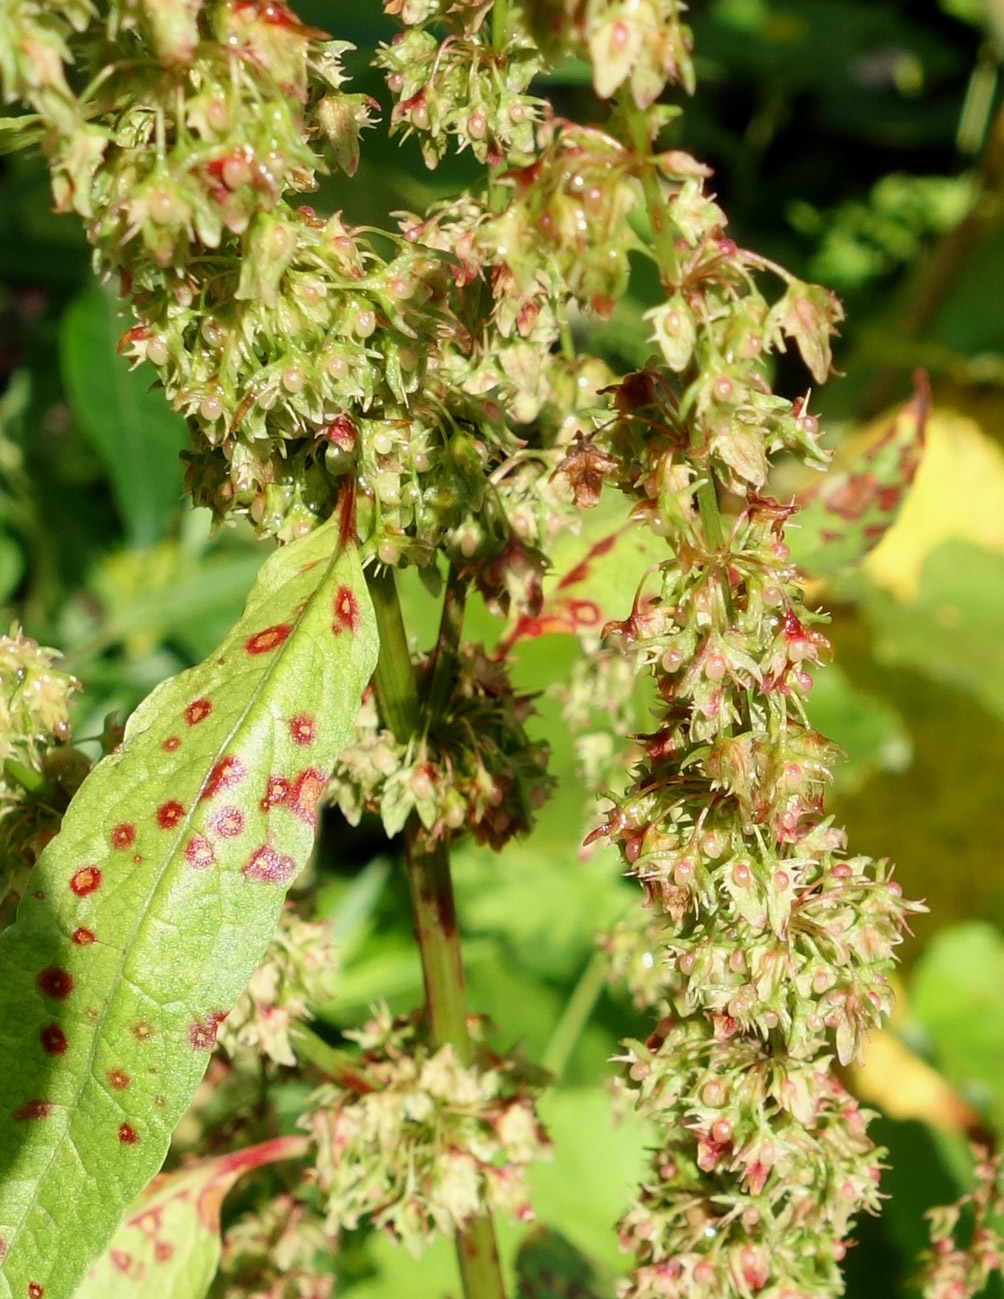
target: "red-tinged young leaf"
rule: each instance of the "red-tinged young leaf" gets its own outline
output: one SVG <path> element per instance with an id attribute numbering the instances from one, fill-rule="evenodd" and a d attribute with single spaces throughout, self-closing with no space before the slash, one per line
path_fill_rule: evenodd
<path id="1" fill-rule="evenodd" d="M 217 1158 L 202 1160 L 155 1179 L 127 1213 L 105 1251 L 88 1272 L 73 1299 L 203 1299 L 213 1281 L 221 1255 L 220 1212 L 223 1199 L 239 1177 L 266 1164 L 302 1155 L 307 1147 L 306 1137 L 282 1137 Z"/>
<path id="2" fill-rule="evenodd" d="M 860 564 L 895 522 L 902 500 L 915 475 L 923 453 L 925 425 L 931 400 L 925 375 L 917 373 L 914 395 L 896 414 L 886 431 L 844 470 L 830 472 L 824 481 L 802 495 L 796 522 L 787 535 L 796 563 L 810 576 L 833 577 Z"/>
<path id="3" fill-rule="evenodd" d="M 378 654 L 375 624 L 356 549 L 338 545 L 335 521 L 274 553 L 262 568 L 238 623 L 206 662 L 160 685 L 130 718 L 122 747 L 95 767 L 66 813 L 61 832 L 41 856 L 15 923 L 0 940 L 0 1298 L 70 1299 L 90 1262 L 101 1252 L 127 1206 L 160 1167 L 173 1129 L 205 1070 L 219 1023 L 247 983 L 274 929 L 287 887 L 312 851 L 317 798 L 350 729 Z"/>

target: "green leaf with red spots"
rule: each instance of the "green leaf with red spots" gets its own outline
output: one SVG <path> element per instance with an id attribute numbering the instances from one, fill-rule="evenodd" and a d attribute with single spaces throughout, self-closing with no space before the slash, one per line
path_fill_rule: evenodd
<path id="1" fill-rule="evenodd" d="M 303 1155 L 308 1143 L 306 1137 L 282 1137 L 220 1157 L 202 1160 L 154 1180 L 123 1219 L 104 1253 L 89 1270 L 73 1299 L 203 1299 L 213 1280 L 221 1257 L 220 1214 L 223 1199 L 240 1176 L 270 1163 Z"/>
<path id="2" fill-rule="evenodd" d="M 821 483 L 802 495 L 799 501 L 800 509 L 787 536 L 796 563 L 808 576 L 835 577 L 859 565 L 893 525 L 906 491 L 912 482 L 923 453 L 925 426 L 931 400 L 925 375 L 917 373 L 914 395 L 896 414 L 886 430 L 843 470 L 833 470 Z"/>
<path id="3" fill-rule="evenodd" d="M 219 1023 L 245 986 L 274 930 L 285 890 L 312 850 L 317 800 L 357 713 L 378 652 L 375 624 L 356 549 L 338 547 L 335 521 L 274 553 L 262 568 L 240 621 L 206 662 L 160 685 L 129 718 L 123 745 L 90 773 L 32 874 L 15 923 L 0 941 L 0 1299 L 69 1299 L 88 1266 L 104 1247 L 127 1206 L 161 1166 L 173 1130 L 205 1070 Z"/>

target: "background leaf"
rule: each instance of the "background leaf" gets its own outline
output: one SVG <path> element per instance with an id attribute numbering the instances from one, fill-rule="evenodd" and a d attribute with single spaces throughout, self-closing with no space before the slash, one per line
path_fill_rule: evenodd
<path id="1" fill-rule="evenodd" d="M 209 660 L 158 687 L 129 720 L 124 747 L 94 768 L 68 812 L 61 832 L 38 861 L 15 925 L 0 937 L 0 1053 L 10 1064 L 0 1083 L 0 1233 L 5 1255 L 0 1268 L 0 1296 L 21 1299 L 32 1284 L 49 1299 L 68 1299 L 84 1270 L 109 1238 L 125 1207 L 161 1164 L 172 1130 L 205 1070 L 218 1024 L 249 978 L 272 933 L 286 887 L 306 860 L 313 842 L 316 801 L 351 726 L 377 653 L 375 625 L 355 547 L 335 551 L 335 521 L 274 553 L 262 568 L 241 619 Z"/>
<path id="2" fill-rule="evenodd" d="M 299 1155 L 306 1149 L 306 1137 L 282 1137 L 217 1158 L 199 1161 L 154 1180 L 120 1225 L 104 1253 L 89 1271 L 73 1299 L 203 1299 L 215 1275 L 221 1254 L 220 1215 L 223 1198 L 241 1175 L 266 1164 Z"/>
<path id="3" fill-rule="evenodd" d="M 166 519 L 177 506 L 182 494 L 182 466 L 178 455 L 187 442 L 184 420 L 169 408 L 161 391 L 149 391 L 152 373 L 146 366 L 133 370 L 123 357 L 116 355 L 116 342 L 125 325 L 114 313 L 113 303 L 105 291 L 94 285 L 78 296 L 67 308 L 60 329 L 60 360 L 63 378 L 74 414 L 102 459 L 110 479 L 119 513 L 132 542 L 147 545 L 162 536 Z"/>

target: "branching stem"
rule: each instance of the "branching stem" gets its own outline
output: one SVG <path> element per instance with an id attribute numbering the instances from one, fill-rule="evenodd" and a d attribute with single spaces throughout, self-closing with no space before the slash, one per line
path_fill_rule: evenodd
<path id="1" fill-rule="evenodd" d="M 456 918 L 448 851 L 442 844 L 430 845 L 417 814 L 411 814 L 404 831 L 405 851 L 415 933 L 422 964 L 427 1022 L 433 1049 L 450 1043 L 463 1065 L 472 1063 L 472 1046 L 468 1028 L 462 957 Z M 382 717 L 400 743 L 407 743 L 418 734 L 427 714 L 420 701 L 392 569 L 374 571 L 368 578 L 380 635 L 380 654 L 373 682 Z M 456 1248 L 465 1299 L 506 1299 L 491 1215 L 483 1212 L 456 1236 Z M 457 592 L 458 578 L 451 574 L 432 685 L 436 689 L 439 662 L 455 657 L 464 605 Z"/>

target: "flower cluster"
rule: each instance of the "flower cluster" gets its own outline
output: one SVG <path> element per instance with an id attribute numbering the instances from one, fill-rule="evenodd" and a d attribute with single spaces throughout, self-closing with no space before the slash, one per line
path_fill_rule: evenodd
<path id="1" fill-rule="evenodd" d="M 354 825 L 365 811 L 379 814 L 389 837 L 399 833 L 413 811 L 418 814 L 428 843 L 449 842 L 466 832 L 498 849 L 514 835 L 529 831 L 535 811 L 546 799 L 552 783 L 546 772 L 547 746 L 529 741 L 524 725 L 532 710 L 532 698 L 515 694 L 503 663 L 488 657 L 480 646 L 466 645 L 457 656 L 453 692 L 441 716 L 431 719 L 426 730 L 400 745 L 382 725 L 372 694 L 362 705 L 353 738 L 339 758 L 325 794 Z M 420 659 L 419 670 L 428 664 Z"/>
<path id="2" fill-rule="evenodd" d="M 56 834 L 67 804 L 89 769 L 87 757 L 66 744 L 70 734 L 69 702 L 72 692 L 80 687 L 74 678 L 57 667 L 58 652 L 38 646 L 15 625 L 9 635 L 0 636 L 0 888 L 3 919 L 13 912 L 28 874 L 47 842 Z"/>
<path id="3" fill-rule="evenodd" d="M 240 1047 L 252 1046 L 276 1063 L 292 1066 L 297 1062 L 288 1036 L 291 1025 L 308 1017 L 309 1007 L 330 1000 L 337 961 L 335 948 L 328 923 L 303 920 L 288 903 L 265 955 L 252 977 L 248 986 L 218 1029 L 218 1042 L 232 1057 Z"/>
<path id="4" fill-rule="evenodd" d="M 377 64 L 387 72 L 387 84 L 395 99 L 391 125 L 405 135 L 417 135 L 426 165 L 433 169 L 442 159 L 452 138 L 459 152 L 468 147 L 479 161 L 497 166 L 512 154 L 530 154 L 534 148 L 534 126 L 542 103 L 526 92 L 543 61 L 536 45 L 515 23 L 510 31 L 485 33 L 485 4 L 416 3 L 412 0 L 389 0 L 384 8 L 399 17 L 405 29 L 377 54 Z M 429 27 L 446 27 L 442 41 Z"/>
<path id="5" fill-rule="evenodd" d="M 646 916 L 621 925 L 607 942 L 616 970 L 628 976 L 635 999 L 661 1016 L 649 1042 L 625 1044 L 626 1091 L 664 1136 L 648 1183 L 622 1223 L 622 1239 L 637 1255 L 636 1271 L 620 1290 L 625 1299 L 759 1292 L 802 1296 L 838 1293 L 846 1234 L 856 1213 L 876 1208 L 880 1163 L 862 1114 L 833 1073 L 834 1056 L 846 1065 L 890 1009 L 889 972 L 910 911 L 886 864 L 847 855 L 844 835 L 825 815 L 824 796 L 836 750 L 808 722 L 803 701 L 829 651 L 818 616 L 806 608 L 783 534 L 792 510 L 764 494 L 772 457 L 783 451 L 820 466 L 819 427 L 806 399 L 788 400 L 772 392 L 768 357 L 793 341 L 817 382 L 830 370 L 830 337 L 842 314 L 833 297 L 735 245 L 725 232 L 725 215 L 704 189 L 705 170 L 683 154 L 652 151 L 659 119 L 640 110 L 639 95 L 621 99 L 623 147 L 646 207 L 665 300 L 647 314 L 661 362 L 623 379 L 613 394 L 614 415 L 572 441 L 557 473 L 582 509 L 592 506 L 604 481 L 632 499 L 631 518 L 665 539 L 672 553 L 624 617 L 607 624 L 604 636 L 651 676 L 658 699 L 656 728 L 638 738 L 641 755 L 632 780 L 588 839 L 613 842 L 642 889 Z M 718 485 L 743 499 L 733 518 L 722 518 Z M 781 277 L 783 293 L 771 302 L 759 286 L 764 271 Z"/>
<path id="6" fill-rule="evenodd" d="M 532 1160 L 550 1157 L 550 1145 L 537 1118 L 525 1068 L 516 1060 L 496 1056 L 478 1041 L 476 1063 L 465 1067 L 449 1043 L 433 1052 L 425 1043 L 415 1016 L 395 1019 L 383 1008 L 361 1030 L 348 1034 L 360 1044 L 359 1071 L 372 1088 L 350 1092 L 328 1084 L 313 1095 L 304 1121 L 317 1141 L 317 1180 L 327 1202 L 327 1220 L 330 1230 L 351 1229 L 367 1214 L 417 1255 L 436 1233 L 451 1237 L 488 1205 L 524 1222 L 532 1219 L 523 1173 Z"/>
<path id="7" fill-rule="evenodd" d="M 996 1225 L 1004 1216 L 1004 1159 L 1000 1156 L 991 1157 L 986 1150 L 974 1146 L 976 1161 L 973 1171 L 976 1187 L 953 1205 L 936 1207 L 927 1212 L 932 1247 L 922 1255 L 920 1273 L 914 1281 L 926 1299 L 969 1299 L 984 1292 L 992 1273 L 1004 1274 L 1004 1237 Z"/>
<path id="8" fill-rule="evenodd" d="M 624 1293 L 658 1296 L 683 1295 L 712 1299 L 725 1293 L 815 1295 L 840 1286 L 838 1269 L 851 1219 L 862 1207 L 877 1210 L 880 1162 L 865 1132 L 866 1117 L 830 1070 L 825 1060 L 799 1060 L 781 1051 L 771 1054 L 750 1036 L 718 1037 L 707 1020 L 696 1016 L 679 1022 L 664 1019 L 647 1042 L 625 1043 L 626 1091 L 666 1135 L 637 1203 L 621 1220 L 621 1244 L 639 1255 L 638 1271 Z"/>
<path id="9" fill-rule="evenodd" d="M 242 1215 L 224 1234 L 220 1270 L 209 1293 L 209 1299 L 244 1299 L 251 1294 L 257 1299 L 328 1299 L 333 1292 L 334 1278 L 325 1262 L 329 1262 L 335 1251 L 337 1241 L 325 1228 L 319 1216 L 302 1201 L 286 1192 L 265 1201 L 261 1208 Z"/>

